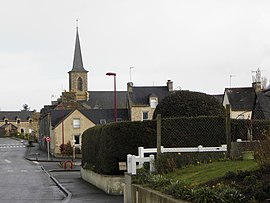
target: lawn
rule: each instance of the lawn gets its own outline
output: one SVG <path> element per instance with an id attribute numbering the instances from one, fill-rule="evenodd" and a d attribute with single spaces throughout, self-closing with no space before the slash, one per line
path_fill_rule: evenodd
<path id="1" fill-rule="evenodd" d="M 245 171 L 255 170 L 259 168 L 258 164 L 253 160 L 246 160 L 242 161 L 222 161 L 205 164 L 195 165 L 191 165 L 184 167 L 186 168 L 179 169 L 171 173 L 165 175 L 167 178 L 175 180 L 180 180 L 192 185 L 197 185 L 201 184 L 220 178 L 225 175 L 228 171 L 236 172 L 240 170 Z"/>

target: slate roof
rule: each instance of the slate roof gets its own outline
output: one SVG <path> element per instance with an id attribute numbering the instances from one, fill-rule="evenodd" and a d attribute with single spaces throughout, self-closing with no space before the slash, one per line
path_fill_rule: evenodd
<path id="1" fill-rule="evenodd" d="M 21 122 L 27 122 L 32 116 L 34 112 L 35 111 L 0 111 L 0 120 L 4 120 L 5 118 L 9 120 L 10 121 L 16 121 L 17 118 L 19 118 Z"/>
<path id="2" fill-rule="evenodd" d="M 171 93 L 168 90 L 167 86 L 155 86 L 151 87 L 132 87 L 132 92 L 128 92 L 131 103 L 131 105 L 146 106 L 150 105 L 149 104 L 149 97 L 154 95 L 158 97 L 158 102 L 159 102 Z"/>
<path id="3" fill-rule="evenodd" d="M 114 109 L 89 109 L 87 110 L 79 110 L 80 112 L 95 124 L 97 125 L 100 124 L 100 119 L 105 119 L 107 123 L 114 122 Z M 52 127 L 56 127 L 59 123 L 60 124 L 63 119 L 65 120 L 74 110 L 52 110 L 51 113 L 51 123 Z M 126 109 L 118 109 L 117 112 L 117 118 L 121 118 L 123 122 L 128 120 L 128 110 Z"/>
<path id="4" fill-rule="evenodd" d="M 76 38 L 74 54 L 73 65 L 72 70 L 69 72 L 89 72 L 85 70 L 83 66 L 83 62 L 82 57 L 81 50 L 79 37 L 78 28 L 77 29 L 76 34 Z"/>
<path id="5" fill-rule="evenodd" d="M 81 101 L 82 105 L 85 106 L 86 106 L 91 109 L 114 109 L 114 92 L 112 91 L 89 91 L 89 100 L 87 101 Z M 127 92 L 125 91 L 117 91 L 116 93 L 116 97 L 117 109 L 127 109 Z"/>
<path id="6" fill-rule="evenodd" d="M 231 107 L 232 110 L 237 111 L 252 111 L 254 107 L 256 96 L 256 95 L 255 91 L 253 87 L 244 87 L 242 88 L 226 88 L 225 91 L 227 94 Z"/>
<path id="7" fill-rule="evenodd" d="M 267 91 L 264 91 L 257 93 L 257 96 L 255 109 L 253 113 L 253 118 L 256 119 L 270 119 L 270 90 L 265 90 Z"/>
<path id="8" fill-rule="evenodd" d="M 56 127 L 61 121 L 67 117 L 67 115 L 68 115 L 73 111 L 75 110 L 51 110 L 51 123 L 52 127 Z"/>

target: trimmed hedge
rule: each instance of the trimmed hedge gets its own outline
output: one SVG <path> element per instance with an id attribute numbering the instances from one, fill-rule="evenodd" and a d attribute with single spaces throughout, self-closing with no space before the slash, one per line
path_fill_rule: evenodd
<path id="1" fill-rule="evenodd" d="M 138 155 L 138 147 L 142 146 L 147 148 L 152 147 L 156 147 L 156 121 L 145 121 L 143 122 L 123 122 L 115 124 L 113 123 L 105 125 L 96 126 L 85 131 L 82 136 L 82 165 L 91 169 L 98 173 L 112 175 L 116 175 L 124 172 L 119 171 L 118 162 L 125 162 L 127 154 Z M 199 117 L 195 118 L 185 118 L 163 119 L 162 122 L 162 146 L 167 147 L 196 146 L 200 145 L 207 146 L 219 146 L 225 142 L 225 140 L 224 118 L 216 117 Z M 206 126 L 213 126 L 210 128 L 204 126 Z"/>
<path id="2" fill-rule="evenodd" d="M 214 96 L 199 92 L 195 92 L 186 90 L 180 90 L 182 91 L 177 91 L 164 98 L 157 106 L 154 113 L 153 118 L 156 118 L 156 114 L 161 114 L 163 118 L 186 117 L 210 116 L 225 116 L 225 110 L 223 106 Z"/>
<path id="3" fill-rule="evenodd" d="M 112 175 L 122 174 L 123 172 L 119 171 L 118 162 L 126 162 L 126 158 L 127 154 L 138 155 L 138 147 L 142 146 L 148 148 L 156 147 L 156 120 L 151 121 L 137 122 L 122 122 L 96 126 L 85 131 L 82 136 L 82 163 L 83 167 L 90 168 L 98 173 Z M 226 143 L 225 119 L 222 117 L 197 117 L 193 118 L 178 118 L 162 119 L 162 145 L 165 147 L 196 147 L 199 145 L 203 145 L 204 147 L 215 146 L 219 146 Z M 247 127 L 249 124 L 247 120 L 232 120 L 231 125 L 232 141 L 235 141 L 240 138 L 243 140 L 247 140 Z M 270 130 L 270 121 L 252 121 L 253 137 L 255 139 L 262 139 L 262 131 Z"/>
<path id="4" fill-rule="evenodd" d="M 111 175 L 122 174 L 119 170 L 118 162 L 125 162 L 127 154 L 137 154 L 139 146 L 151 147 L 156 146 L 156 122 L 148 121 L 144 122 L 123 122 L 115 124 L 114 123 L 110 124 L 97 126 L 89 129 L 84 132 L 82 136 L 82 162 L 83 166 L 85 163 L 90 164 L 91 169 L 98 173 Z"/>

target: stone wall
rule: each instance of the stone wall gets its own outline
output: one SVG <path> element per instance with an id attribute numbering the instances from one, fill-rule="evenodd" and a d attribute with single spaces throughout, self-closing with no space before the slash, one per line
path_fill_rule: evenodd
<path id="1" fill-rule="evenodd" d="M 81 167 L 81 178 L 88 182 L 102 190 L 108 194 L 115 195 L 123 195 L 124 191 L 125 180 L 124 176 L 114 176 L 97 174 L 90 170 L 84 169 Z"/>
<path id="2" fill-rule="evenodd" d="M 170 196 L 151 189 L 142 187 L 143 186 L 133 184 L 132 187 L 132 201 L 128 201 L 125 203 L 159 203 L 157 202 L 164 203 L 188 203 L 187 201 L 179 200 L 174 198 Z"/>
<path id="3" fill-rule="evenodd" d="M 138 107 L 132 107 L 131 110 L 131 121 L 142 121 L 142 118 L 143 112 L 148 112 L 148 120 L 152 120 L 154 111 L 155 111 L 155 108 L 151 108 L 150 106 L 146 107 L 142 107 L 136 106 Z"/>

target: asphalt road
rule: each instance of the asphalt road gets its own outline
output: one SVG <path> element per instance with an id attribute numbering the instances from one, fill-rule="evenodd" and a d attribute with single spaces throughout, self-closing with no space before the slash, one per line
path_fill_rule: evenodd
<path id="1" fill-rule="evenodd" d="M 1 155 L 0 164 L 0 203 L 24 203 L 61 202 L 65 197 L 64 193 L 58 188 L 55 184 L 41 168 L 41 166 L 32 162 L 28 161 L 24 159 L 26 149 L 25 145 L 16 140 L 11 139 L 7 138 L 0 138 L 0 157 Z"/>
<path id="2" fill-rule="evenodd" d="M 59 171 L 59 162 L 44 161 L 47 160 L 47 154 L 39 150 L 38 147 L 27 148 L 24 144 L 17 140 L 6 138 L 0 138 L 0 203 L 47 203 L 62 202 L 79 203 L 83 202 L 98 203 L 123 203 L 123 196 L 115 196 L 109 195 L 92 185 L 82 179 L 79 171 Z M 40 157 L 43 161 L 30 161 L 25 159 L 25 155 L 28 154 L 35 160 L 32 156 L 36 153 L 40 153 Z M 56 184 L 49 176 L 50 174 L 65 190 L 69 192 L 70 196 L 67 196 Z"/>

